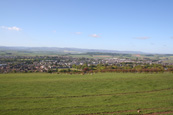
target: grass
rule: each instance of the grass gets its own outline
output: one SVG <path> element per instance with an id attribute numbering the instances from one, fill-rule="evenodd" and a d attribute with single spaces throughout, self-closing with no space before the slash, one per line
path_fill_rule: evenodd
<path id="1" fill-rule="evenodd" d="M 32 74 L 0 74 L 0 114 L 23 114 L 27 115 L 34 114 L 58 114 L 62 115 L 79 114 L 88 114 L 92 113 L 107 114 L 107 112 L 113 114 L 137 114 L 137 109 L 140 108 L 143 114 L 158 112 L 173 112 L 173 74 L 169 73 L 157 74 L 150 74 L 118 73 L 100 73 L 92 75 L 77 75 L 55 74 L 38 73 L 38 74 L 30 73 Z"/>

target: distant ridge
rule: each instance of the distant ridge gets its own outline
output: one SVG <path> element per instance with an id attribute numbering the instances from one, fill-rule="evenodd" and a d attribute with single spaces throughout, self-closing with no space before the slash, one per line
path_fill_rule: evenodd
<path id="1" fill-rule="evenodd" d="M 146 53 L 139 51 L 123 51 L 111 50 L 95 49 L 90 49 L 74 48 L 67 48 L 51 47 L 14 47 L 4 46 L 0 46 L 0 51 L 9 51 L 7 50 L 14 51 L 32 51 L 30 52 L 34 51 L 32 52 L 37 51 L 35 52 L 40 51 L 44 51 L 49 52 L 49 51 L 53 52 L 66 53 L 73 53 L 71 54 L 80 53 L 94 52 L 107 53 L 114 53 L 129 54 L 146 54 Z"/>

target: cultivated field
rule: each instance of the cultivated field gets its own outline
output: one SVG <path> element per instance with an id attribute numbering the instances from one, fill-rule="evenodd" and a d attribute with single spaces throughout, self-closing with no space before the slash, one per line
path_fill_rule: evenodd
<path id="1" fill-rule="evenodd" d="M 84 115 L 99 114 L 123 115 L 130 114 L 138 114 L 136 109 L 140 109 L 141 113 L 139 114 L 168 114 L 173 115 L 173 73 L 148 74 L 140 73 L 136 74 L 132 73 L 99 73 L 91 75 L 77 75 L 55 74 L 50 74 L 42 73 L 36 74 L 30 73 L 32 74 L 0 74 L 0 114 L 17 115 L 28 115 L 35 114 L 39 115 L 42 114 L 49 115 L 56 114 L 63 115 L 80 114 Z"/>

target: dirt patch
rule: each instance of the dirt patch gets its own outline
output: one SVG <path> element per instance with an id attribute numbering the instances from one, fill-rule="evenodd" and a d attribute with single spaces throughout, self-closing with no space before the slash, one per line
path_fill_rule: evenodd
<path id="1" fill-rule="evenodd" d="M 106 58 L 113 57 L 109 55 L 93 55 L 93 57 L 97 57 Z"/>
<path id="2" fill-rule="evenodd" d="M 169 114 L 173 113 L 173 111 L 169 111 L 165 112 L 156 112 L 145 114 L 142 115 L 158 115 L 165 114 Z"/>
<path id="3" fill-rule="evenodd" d="M 138 57 L 143 57 L 141 55 L 137 54 L 137 55 L 134 56 Z"/>
<path id="4" fill-rule="evenodd" d="M 173 111 L 157 112 L 149 113 L 145 114 L 139 113 L 137 113 L 137 110 L 126 110 L 122 111 L 110 112 L 100 112 L 96 113 L 82 114 L 75 114 L 78 115 L 92 115 L 105 114 L 120 114 L 130 112 L 136 112 L 136 114 L 127 114 L 130 115 L 154 115 L 167 114 L 173 113 Z M 146 109 L 141 109 L 141 111 L 148 110 L 156 110 L 165 109 L 169 109 L 167 108 L 144 108 Z"/>

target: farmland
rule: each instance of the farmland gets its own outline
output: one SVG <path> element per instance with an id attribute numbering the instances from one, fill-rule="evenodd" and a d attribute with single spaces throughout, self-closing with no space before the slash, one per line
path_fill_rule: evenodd
<path id="1" fill-rule="evenodd" d="M 137 114 L 137 109 L 141 109 L 141 114 L 161 113 L 162 114 L 173 114 L 173 73 L 153 73 L 155 74 L 147 73 L 99 73 L 91 75 L 89 74 L 83 75 L 71 74 L 73 75 L 63 74 L 34 73 L 18 73 L 14 74 L 0 74 L 0 114 L 23 114 L 27 115 L 32 114 L 54 114 L 67 115 L 74 114 L 72 115 L 89 114 Z"/>

